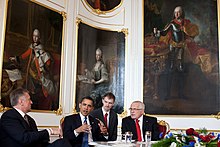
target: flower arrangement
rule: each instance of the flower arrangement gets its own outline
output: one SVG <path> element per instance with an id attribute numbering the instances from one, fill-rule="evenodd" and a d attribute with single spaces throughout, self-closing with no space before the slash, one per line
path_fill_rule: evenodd
<path id="1" fill-rule="evenodd" d="M 152 144 L 152 147 L 220 147 L 220 134 L 214 133 L 213 132 L 209 133 L 205 128 L 198 130 L 197 131 L 192 128 L 190 128 L 185 131 L 185 134 L 182 130 L 178 133 L 173 133 L 169 132 L 163 137 L 165 138 L 161 140 L 154 144 Z"/>

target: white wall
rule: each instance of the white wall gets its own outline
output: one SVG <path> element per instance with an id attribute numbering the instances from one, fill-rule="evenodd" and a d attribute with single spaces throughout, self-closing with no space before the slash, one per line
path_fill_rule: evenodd
<path id="1" fill-rule="evenodd" d="M 66 13 L 66 20 L 64 23 L 64 31 L 61 76 L 61 88 L 60 93 L 62 109 L 63 111 L 62 115 L 57 115 L 53 112 L 32 112 L 29 114 L 35 118 L 39 127 L 52 126 L 58 126 L 59 121 L 62 117 L 72 113 L 75 105 L 74 103 L 75 89 L 76 62 L 77 38 L 77 31 L 76 22 L 77 18 L 83 19 L 82 21 L 95 27 L 98 27 L 104 29 L 109 29 L 115 31 L 119 31 L 123 29 L 128 29 L 128 35 L 126 41 L 125 84 L 125 108 L 127 112 L 131 102 L 134 100 L 143 100 L 143 36 L 143 16 L 142 18 L 143 12 L 142 0 L 122 0 L 123 2 L 121 6 L 114 11 L 104 15 L 102 14 L 98 15 L 90 10 L 90 8 L 85 4 L 84 0 L 37 0 L 36 2 L 49 7 L 57 11 Z M 157 119 L 167 121 L 170 125 L 172 129 L 186 129 L 190 127 L 199 128 L 205 127 L 209 130 L 219 130 L 220 121 L 210 115 L 211 116 L 163 116 L 159 115 Z M 7 4 L 5 0 L 0 0 L 0 44 L 1 50 L 0 61 L 2 61 L 4 45 L 4 37 L 6 18 L 6 8 Z M 121 117 L 119 121 L 121 123 Z"/>

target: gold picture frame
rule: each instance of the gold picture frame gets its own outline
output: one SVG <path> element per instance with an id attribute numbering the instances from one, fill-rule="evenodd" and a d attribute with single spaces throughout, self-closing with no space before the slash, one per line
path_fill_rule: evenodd
<path id="1" fill-rule="evenodd" d="M 101 100 L 103 95 L 107 92 L 112 92 L 116 97 L 114 108 L 115 111 L 120 114 L 124 111 L 124 87 L 125 55 L 125 47 L 127 32 L 123 30 L 118 31 L 103 29 L 89 24 L 84 22 L 79 18 L 77 18 L 78 33 L 77 56 L 76 62 L 77 64 L 76 75 L 76 79 L 75 86 L 76 84 L 74 106 L 73 114 L 79 110 L 78 105 L 81 99 L 86 96 L 89 96 L 93 98 L 95 102 L 95 108 L 101 107 Z M 100 84 L 95 85 L 90 82 L 92 77 L 94 66 L 97 61 L 96 56 L 96 51 L 100 49 L 102 53 L 102 57 L 105 68 L 102 68 L 102 72 L 105 69 L 107 76 L 106 75 L 107 81 Z"/>
<path id="2" fill-rule="evenodd" d="M 104 14 L 109 13 L 113 11 L 122 5 L 123 1 L 124 0 L 81 0 L 86 2 L 85 3 L 89 6 L 89 7 L 92 11 L 99 15 L 101 14 L 106 15 Z"/>
<path id="3" fill-rule="evenodd" d="M 217 0 L 209 1 L 202 0 L 199 4 L 197 0 L 186 0 L 182 1 L 168 0 L 161 0 L 157 1 L 143 0 L 144 34 L 144 96 L 143 100 L 146 105 L 146 113 L 160 115 L 207 115 L 216 114 L 220 111 L 219 90 L 219 38 L 218 40 L 219 29 L 218 25 L 219 19 L 219 4 Z M 164 35 L 167 25 L 175 23 L 175 17 L 174 10 L 177 12 L 182 7 L 182 15 L 184 15 L 184 23 L 179 25 L 183 27 L 179 29 L 186 35 L 181 47 L 180 43 L 173 44 L 172 31 L 169 35 Z M 178 58 L 183 65 L 184 69 L 182 73 L 178 72 L 178 62 L 171 56 L 173 48 L 183 48 L 184 50 L 183 58 Z M 175 70 L 171 69 L 171 64 L 175 63 Z"/>
<path id="4" fill-rule="evenodd" d="M 5 41 L 4 46 L 2 66 L 1 74 L 1 96 L 0 100 L 2 111 L 10 108 L 9 93 L 14 89 L 18 87 L 23 87 L 29 90 L 33 102 L 32 107 L 33 111 L 42 112 L 50 112 L 55 113 L 60 115 L 62 112 L 62 107 L 60 93 L 60 72 L 62 59 L 63 41 L 63 31 L 64 23 L 66 18 L 65 13 L 53 9 L 47 6 L 32 1 L 22 0 L 8 0 L 7 5 L 7 9 L 5 35 Z M 31 70 L 31 63 L 29 61 L 32 55 L 36 55 L 37 53 L 33 53 L 35 49 L 33 34 L 37 32 L 40 37 L 40 42 L 36 43 L 39 49 L 43 49 L 41 54 L 38 52 L 41 57 L 42 54 L 42 57 L 38 58 L 38 64 L 42 65 L 43 62 L 43 69 L 40 69 L 39 66 L 32 64 L 34 66 L 38 67 Z M 33 49 L 26 59 L 24 54 L 29 49 Z M 48 80 L 51 90 L 48 89 L 44 82 Z M 32 84 L 30 85 L 29 81 L 32 81 Z M 47 55 L 43 57 L 43 53 Z M 11 60 L 12 58 L 17 60 Z M 43 58 L 48 58 L 44 60 Z M 42 45 L 41 47 L 38 45 Z M 32 70 L 36 69 L 36 71 Z M 37 73 L 34 72 L 38 71 Z"/>

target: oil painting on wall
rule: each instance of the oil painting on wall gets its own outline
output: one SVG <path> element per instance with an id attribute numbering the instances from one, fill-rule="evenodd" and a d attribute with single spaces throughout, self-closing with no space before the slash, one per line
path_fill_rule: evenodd
<path id="1" fill-rule="evenodd" d="M 5 42 L 4 47 L 2 76 L 1 91 L 1 102 L 4 107 L 10 107 L 9 95 L 12 90 L 18 87 L 22 87 L 29 90 L 32 102 L 32 109 L 39 110 L 57 110 L 59 106 L 60 73 L 62 40 L 63 19 L 62 15 L 54 11 L 30 1 L 24 0 L 8 0 L 7 18 L 5 36 Z"/>
<path id="2" fill-rule="evenodd" d="M 219 102 L 219 66 L 218 21 L 217 1 L 214 0 L 210 1 L 203 0 L 198 2 L 197 0 L 181 0 L 177 1 L 173 0 L 159 0 L 155 1 L 149 0 L 144 0 L 144 81 L 144 102 L 146 105 L 146 113 L 155 114 L 160 114 L 164 115 L 168 114 L 177 115 L 205 115 L 216 114 L 220 111 Z"/>
<path id="3" fill-rule="evenodd" d="M 102 106 L 102 98 L 106 92 L 112 92 L 116 98 L 114 108 L 117 113 L 121 113 L 123 111 L 124 101 L 124 81 L 125 59 L 125 37 L 124 33 L 120 32 L 104 30 L 94 28 L 88 25 L 83 23 L 79 23 L 78 38 L 77 66 L 76 94 L 76 98 L 75 102 L 77 107 L 75 108 L 78 109 L 78 105 L 82 97 L 89 96 L 93 98 L 95 102 L 95 108 L 98 108 Z"/>
<path id="4" fill-rule="evenodd" d="M 107 11 L 111 10 L 120 5 L 121 2 L 122 4 L 122 0 L 86 0 L 87 3 L 94 9 L 99 9 L 101 11 Z"/>

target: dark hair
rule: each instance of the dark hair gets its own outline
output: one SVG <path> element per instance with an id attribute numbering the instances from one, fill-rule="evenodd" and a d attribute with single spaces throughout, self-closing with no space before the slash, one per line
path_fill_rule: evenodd
<path id="1" fill-rule="evenodd" d="M 18 104 L 18 100 L 22 95 L 23 97 L 24 93 L 29 93 L 29 91 L 20 87 L 14 90 L 10 93 L 10 100 L 11 106 L 14 106 Z"/>
<path id="2" fill-rule="evenodd" d="M 103 99 L 106 97 L 110 98 L 108 99 L 113 99 L 115 103 L 115 97 L 113 93 L 111 92 L 107 92 L 103 97 Z"/>
<path id="3" fill-rule="evenodd" d="M 92 102 L 93 107 L 94 105 L 94 99 L 93 98 L 89 96 L 86 96 L 82 98 L 80 102 L 81 104 L 83 100 L 88 99 L 86 100 L 91 100 Z"/>

